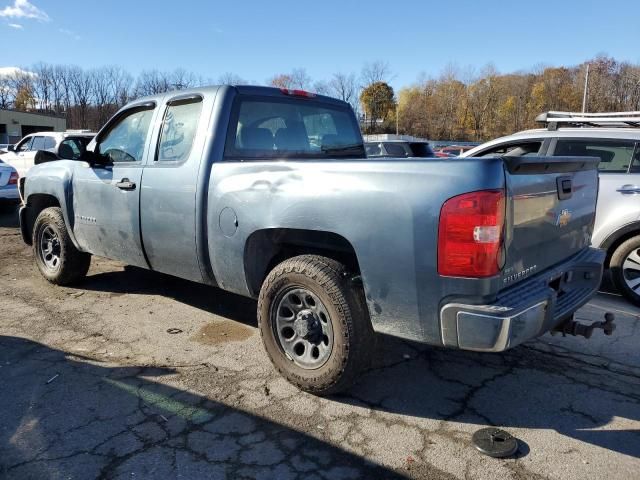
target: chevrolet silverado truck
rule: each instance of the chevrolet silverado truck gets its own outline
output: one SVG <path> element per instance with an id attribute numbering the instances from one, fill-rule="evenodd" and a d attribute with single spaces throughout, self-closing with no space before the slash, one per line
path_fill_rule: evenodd
<path id="1" fill-rule="evenodd" d="M 280 373 L 299 388 L 319 395 L 346 389 L 366 365 L 380 333 L 451 349 L 499 352 L 553 330 L 586 335 L 596 327 L 576 324 L 572 314 L 590 299 L 600 284 L 605 253 L 590 247 L 598 187 L 597 159 L 569 157 L 500 157 L 465 159 L 367 159 L 357 119 L 347 103 L 304 91 L 246 86 L 215 86 L 140 98 L 121 109 L 99 132 L 79 160 L 60 160 L 36 165 L 22 184 L 21 232 L 26 243 L 32 245 L 37 266 L 45 279 L 60 286 L 77 282 L 87 274 L 92 254 L 219 288 L 257 299 L 258 325 L 266 352 Z M 611 321 L 601 322 L 610 331 Z"/>

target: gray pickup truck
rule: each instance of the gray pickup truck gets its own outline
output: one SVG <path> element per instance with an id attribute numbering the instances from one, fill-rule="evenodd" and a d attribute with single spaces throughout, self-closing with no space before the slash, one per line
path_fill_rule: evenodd
<path id="1" fill-rule="evenodd" d="M 297 387 L 320 395 L 346 389 L 366 364 L 380 333 L 442 347 L 489 352 L 503 351 L 551 330 L 588 336 L 594 327 L 574 323 L 572 314 L 594 294 L 601 280 L 604 253 L 590 247 L 598 187 L 597 158 L 583 158 L 367 159 L 357 120 L 347 103 L 302 91 L 259 87 L 216 86 L 143 98 L 124 107 L 101 129 L 80 160 L 60 160 L 34 166 L 22 186 L 21 230 L 25 241 L 32 246 L 38 268 L 49 282 L 64 285 L 80 280 L 87 274 L 92 254 L 209 285 L 257 299 L 259 327 L 266 351 L 277 369 Z"/>

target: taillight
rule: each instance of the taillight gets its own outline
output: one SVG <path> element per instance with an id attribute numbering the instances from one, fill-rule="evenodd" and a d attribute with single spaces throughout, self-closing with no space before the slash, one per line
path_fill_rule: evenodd
<path id="1" fill-rule="evenodd" d="M 316 94 L 303 90 L 298 89 L 294 89 L 280 88 L 281 92 L 287 95 L 301 97 L 309 98 L 313 98 L 316 97 Z"/>
<path id="2" fill-rule="evenodd" d="M 440 275 L 463 277 L 487 277 L 495 275 L 500 271 L 499 259 L 502 243 L 505 209 L 505 195 L 503 190 L 488 190 L 469 193 L 454 197 L 446 201 L 441 209 L 440 216 L 438 238 L 438 271 Z"/>
<path id="3" fill-rule="evenodd" d="M 9 179 L 8 184 L 11 185 L 15 185 L 18 183 L 18 179 L 19 177 L 17 172 L 12 172 Z"/>

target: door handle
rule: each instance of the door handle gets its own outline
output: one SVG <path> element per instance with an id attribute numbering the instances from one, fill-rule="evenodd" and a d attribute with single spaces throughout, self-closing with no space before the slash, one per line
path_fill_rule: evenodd
<path id="1" fill-rule="evenodd" d="M 126 191 L 135 190 L 136 186 L 135 182 L 131 182 L 128 178 L 123 178 L 120 182 L 116 183 L 116 187 L 122 190 L 128 190 Z"/>
<path id="2" fill-rule="evenodd" d="M 639 194 L 640 192 L 640 186 L 630 184 L 626 184 L 615 190 L 618 192 L 624 194 Z"/>

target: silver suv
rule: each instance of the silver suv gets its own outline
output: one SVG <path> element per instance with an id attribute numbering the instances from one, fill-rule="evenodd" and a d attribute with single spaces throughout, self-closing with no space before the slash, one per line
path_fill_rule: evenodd
<path id="1" fill-rule="evenodd" d="M 592 242 L 594 246 L 606 250 L 608 267 L 617 288 L 633 303 L 640 305 L 640 112 L 596 113 L 548 112 L 537 117 L 536 121 L 545 124 L 546 128 L 525 131 L 490 141 L 464 153 L 461 157 L 506 156 L 599 156 L 600 183 L 596 219 Z"/>

